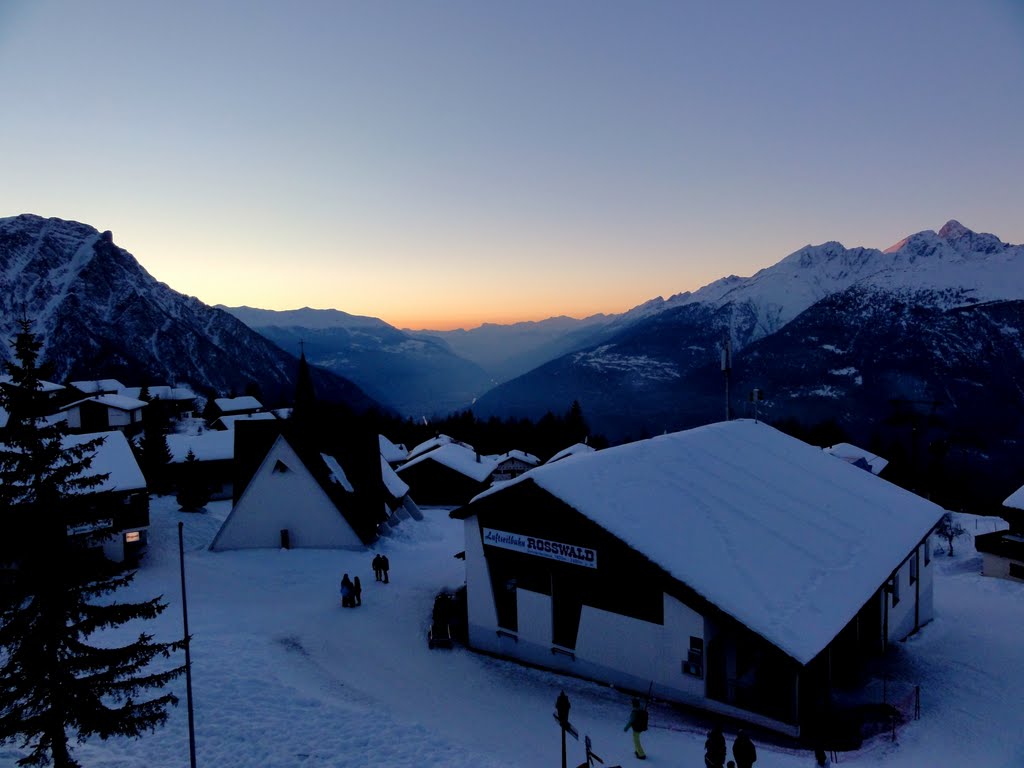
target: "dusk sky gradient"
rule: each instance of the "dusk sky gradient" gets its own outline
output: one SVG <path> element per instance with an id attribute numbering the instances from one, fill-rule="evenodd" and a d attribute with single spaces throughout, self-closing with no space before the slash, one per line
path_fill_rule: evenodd
<path id="1" fill-rule="evenodd" d="M 1014 243 L 1024 242 L 1024 3 L 1019 0 L 776 0 L 772 2 L 441 1 L 259 1 L 5 0 L 0 3 L 0 65 L 4 86 L 0 163 L 0 217 L 28 213 L 81 221 L 112 234 L 156 278 L 207 303 L 288 309 L 310 306 L 378 317 L 398 327 L 443 329 L 626 310 L 649 299 L 693 289 L 728 274 L 748 276 L 810 242 L 885 248 L 914 231 L 939 228 L 949 218 Z"/>

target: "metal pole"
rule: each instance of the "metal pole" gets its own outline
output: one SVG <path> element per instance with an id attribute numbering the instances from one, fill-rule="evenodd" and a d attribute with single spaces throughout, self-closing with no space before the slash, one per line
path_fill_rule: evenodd
<path id="1" fill-rule="evenodd" d="M 178 526 L 179 552 L 184 640 L 185 660 L 186 691 L 189 737 L 190 768 L 196 768 L 195 732 L 191 674 L 190 647 L 190 638 L 188 626 L 183 537 L 183 522 L 179 521 Z"/>

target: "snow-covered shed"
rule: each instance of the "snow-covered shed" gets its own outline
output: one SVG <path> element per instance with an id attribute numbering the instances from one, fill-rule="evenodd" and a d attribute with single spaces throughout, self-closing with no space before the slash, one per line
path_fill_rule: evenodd
<path id="1" fill-rule="evenodd" d="M 496 464 L 493 459 L 482 456 L 471 448 L 455 441 L 440 444 L 406 462 L 395 470 L 399 477 L 411 487 L 414 496 L 420 504 L 453 506 L 464 504 L 487 487 Z"/>
<path id="2" fill-rule="evenodd" d="M 116 379 L 108 378 L 109 379 L 70 381 L 70 386 L 84 395 L 116 394 L 124 389 L 124 385 Z"/>
<path id="3" fill-rule="evenodd" d="M 68 425 L 71 430 L 85 432 L 95 432 L 116 429 L 132 435 L 142 430 L 142 410 L 148 404 L 144 401 L 120 395 L 102 394 L 85 398 L 68 404 L 58 410 L 66 414 Z"/>
<path id="4" fill-rule="evenodd" d="M 212 429 L 220 431 L 229 431 L 233 430 L 238 422 L 243 421 L 272 421 L 279 418 L 273 413 L 265 411 L 260 412 L 244 413 L 225 415 L 218 418 L 210 425 Z"/>
<path id="5" fill-rule="evenodd" d="M 171 456 L 169 471 L 172 482 L 177 484 L 190 451 L 197 461 L 203 478 L 210 491 L 212 499 L 227 499 L 232 497 L 234 446 L 235 436 L 232 431 L 222 430 L 206 430 L 198 434 L 184 434 L 174 433 L 166 435 L 166 440 Z"/>
<path id="6" fill-rule="evenodd" d="M 933 616 L 928 537 L 944 511 L 938 506 L 759 422 L 739 419 L 657 437 L 548 464 L 485 491 L 451 515 L 464 520 L 469 639 L 472 648 L 641 691 L 652 685 L 655 695 L 794 734 L 809 724 L 844 671 L 858 669 L 861 659 L 910 634 Z"/>
<path id="7" fill-rule="evenodd" d="M 982 556 L 982 575 L 1019 581 L 1024 581 L 1024 513 L 1024 485 L 1004 500 L 1003 507 L 1007 510 L 1003 516 L 1010 522 L 1010 529 L 975 535 L 975 548 Z"/>
<path id="8" fill-rule="evenodd" d="M 82 477 L 106 476 L 100 484 L 80 493 L 80 503 L 75 505 L 77 522 L 69 527 L 68 534 L 89 539 L 102 548 L 108 559 L 119 562 L 136 557 L 145 546 L 149 521 L 149 501 L 146 481 L 125 435 L 118 430 L 98 433 L 66 435 L 61 442 L 65 448 L 79 445 L 94 440 L 98 441 L 90 466 L 81 473 Z"/>
<path id="9" fill-rule="evenodd" d="M 271 441 L 251 475 L 240 484 L 236 475 L 234 506 L 210 545 L 211 550 L 291 547 L 314 548 L 363 548 L 377 539 L 380 526 L 389 520 L 388 503 L 380 473 L 380 458 L 374 442 L 372 455 L 361 461 L 321 451 L 281 427 L 271 433 L 266 429 L 236 431 L 236 457 L 243 442 L 259 445 L 267 439 Z"/>

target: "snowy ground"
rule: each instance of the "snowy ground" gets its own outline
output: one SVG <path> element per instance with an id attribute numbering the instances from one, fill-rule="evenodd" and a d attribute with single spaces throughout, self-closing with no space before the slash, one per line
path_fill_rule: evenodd
<path id="1" fill-rule="evenodd" d="M 369 553 L 287 550 L 212 553 L 205 549 L 228 511 L 228 502 L 213 502 L 203 514 L 179 513 L 171 498 L 154 498 L 149 549 L 131 589 L 140 599 L 162 593 L 171 607 L 146 629 L 165 641 L 182 634 L 177 522 L 184 522 L 189 626 L 191 630 L 197 766 L 224 768 L 418 766 L 551 768 L 560 765 L 560 736 L 552 715 L 555 697 L 564 688 L 572 704 L 570 718 L 582 734 L 589 734 L 606 767 L 637 765 L 624 725 L 629 709 L 628 693 L 473 653 L 463 648 L 429 650 L 425 639 L 434 593 L 463 583 L 461 523 L 449 520 L 445 510 L 425 509 L 426 518 L 379 545 L 391 561 L 391 584 L 374 583 Z M 980 577 L 980 560 L 970 540 L 961 539 L 955 557 L 935 556 L 936 620 L 895 650 L 888 664 L 892 696 L 921 685 L 921 719 L 900 727 L 893 742 L 889 734 L 873 737 L 856 753 L 839 753 L 839 762 L 857 767 L 976 766 L 1014 768 L 1024 765 L 1024 642 L 1024 584 Z M 92 741 L 77 747 L 76 757 L 88 768 L 180 768 L 189 764 L 185 677 L 174 685 L 182 700 L 165 727 L 138 740 Z M 657 702 L 652 707 L 652 727 L 642 738 L 652 766 L 702 766 L 704 722 Z M 756 736 L 759 768 L 812 766 L 811 753 L 778 746 Z M 342 572 L 362 577 L 363 607 L 341 609 L 336 587 Z M 971 533 L 991 530 L 1003 521 L 960 516 Z M 0 748 L 0 768 L 12 767 L 23 752 L 10 744 Z M 584 760 L 583 745 L 569 740 L 568 764 L 575 767 Z"/>

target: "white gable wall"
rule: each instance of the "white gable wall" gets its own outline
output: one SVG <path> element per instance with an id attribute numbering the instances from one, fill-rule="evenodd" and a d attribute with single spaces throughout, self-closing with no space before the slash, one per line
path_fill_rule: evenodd
<path id="1" fill-rule="evenodd" d="M 362 542 L 287 442 L 279 437 L 221 528 L 211 545 L 212 550 L 259 548 L 277 548 L 281 546 L 281 529 L 288 529 L 291 548 L 363 548 Z M 275 471 L 279 461 L 288 471 Z"/>

